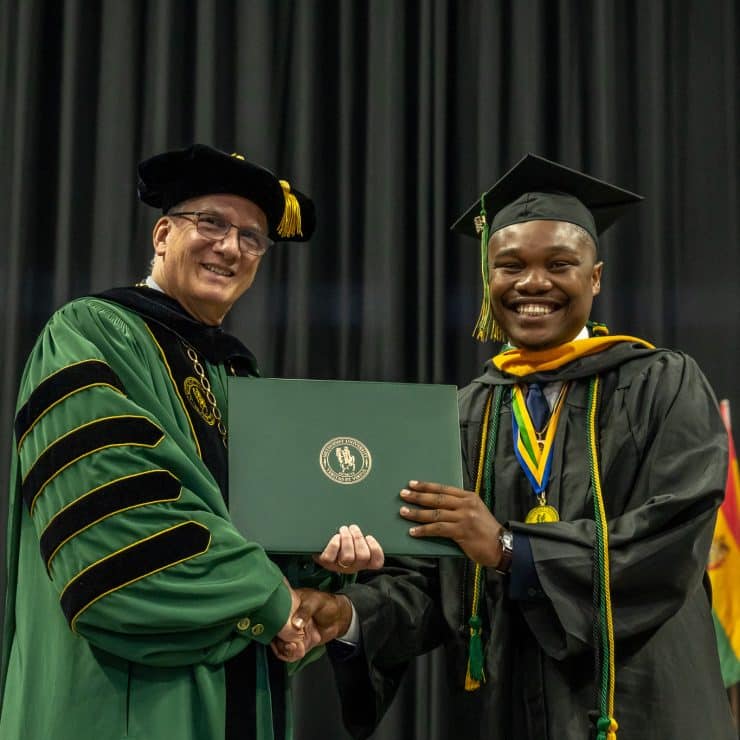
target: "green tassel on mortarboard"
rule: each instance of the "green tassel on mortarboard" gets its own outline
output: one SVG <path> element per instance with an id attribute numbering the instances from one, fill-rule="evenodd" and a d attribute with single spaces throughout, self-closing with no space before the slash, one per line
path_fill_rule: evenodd
<path id="1" fill-rule="evenodd" d="M 491 339 L 495 341 L 503 341 L 504 337 L 500 327 L 495 320 L 491 309 L 489 280 L 488 257 L 489 226 L 487 220 L 487 213 L 485 207 L 485 195 L 482 195 L 480 201 L 480 213 L 474 220 L 476 229 L 481 236 L 481 272 L 483 287 L 483 293 L 481 307 L 478 319 L 474 329 L 473 335 L 477 340 L 482 342 Z"/>

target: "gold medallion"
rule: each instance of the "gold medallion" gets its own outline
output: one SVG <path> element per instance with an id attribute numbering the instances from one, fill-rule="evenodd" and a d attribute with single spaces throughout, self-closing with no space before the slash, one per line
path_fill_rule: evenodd
<path id="1" fill-rule="evenodd" d="M 540 504 L 531 509 L 526 516 L 525 523 L 531 524 L 555 522 L 559 521 L 559 516 L 557 510 L 552 506 L 544 504 Z"/>
<path id="2" fill-rule="evenodd" d="M 216 421 L 215 417 L 208 405 L 206 392 L 201 383 L 194 377 L 188 375 L 183 384 L 183 389 L 185 396 L 193 409 L 197 412 L 208 425 L 213 426 Z"/>

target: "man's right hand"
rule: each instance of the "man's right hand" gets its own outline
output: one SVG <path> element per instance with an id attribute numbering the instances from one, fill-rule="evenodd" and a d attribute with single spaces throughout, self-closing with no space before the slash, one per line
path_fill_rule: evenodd
<path id="1" fill-rule="evenodd" d="M 304 641 L 305 635 L 303 620 L 296 621 L 296 615 L 301 604 L 301 598 L 297 591 L 293 589 L 285 577 L 284 581 L 289 590 L 291 598 L 291 606 L 290 613 L 286 622 L 278 633 L 276 638 L 287 644 L 291 643 Z"/>
<path id="2" fill-rule="evenodd" d="M 345 634 L 349 628 L 352 617 L 352 606 L 348 597 L 342 594 L 334 594 L 306 588 L 301 588 L 294 591 L 300 599 L 300 604 L 293 614 L 292 623 L 295 630 L 304 630 L 305 634 L 302 641 L 284 641 L 279 634 L 272 642 L 273 651 L 279 659 L 289 662 L 298 660 L 313 648 Z"/>

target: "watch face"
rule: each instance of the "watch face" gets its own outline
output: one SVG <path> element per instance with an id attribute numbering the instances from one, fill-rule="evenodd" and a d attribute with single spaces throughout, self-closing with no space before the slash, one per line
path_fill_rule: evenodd
<path id="1" fill-rule="evenodd" d="M 508 530 L 504 530 L 499 537 L 502 552 L 500 561 L 496 568 L 497 572 L 505 576 L 509 571 L 513 554 L 513 533 Z"/>

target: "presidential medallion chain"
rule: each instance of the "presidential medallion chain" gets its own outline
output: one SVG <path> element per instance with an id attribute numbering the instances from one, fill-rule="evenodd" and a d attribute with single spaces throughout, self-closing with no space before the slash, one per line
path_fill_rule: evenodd
<path id="1" fill-rule="evenodd" d="M 191 362 L 205 393 L 206 398 L 211 407 L 218 431 L 221 437 L 224 447 L 228 447 L 227 440 L 227 430 L 223 422 L 222 415 L 218 407 L 217 400 L 213 392 L 203 366 L 199 359 L 197 352 L 191 346 L 186 346 L 187 355 Z"/>

